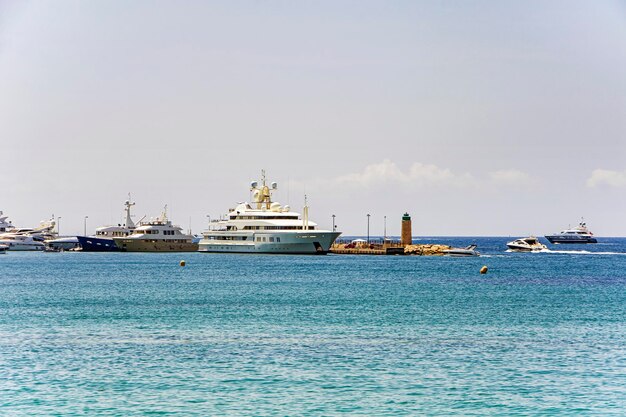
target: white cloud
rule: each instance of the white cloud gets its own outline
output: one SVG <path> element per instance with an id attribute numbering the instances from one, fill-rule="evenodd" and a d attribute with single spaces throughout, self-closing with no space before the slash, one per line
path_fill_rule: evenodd
<path id="1" fill-rule="evenodd" d="M 508 170 L 502 170 L 491 172 L 489 174 L 491 181 L 497 184 L 502 185 L 529 185 L 532 181 L 530 175 L 524 172 L 513 169 Z"/>
<path id="2" fill-rule="evenodd" d="M 471 175 L 467 174 L 458 175 L 446 168 L 441 168 L 432 164 L 413 163 L 406 172 L 401 169 L 392 161 L 386 159 L 381 162 L 366 166 L 362 172 L 343 175 L 334 179 L 334 183 L 341 184 L 355 185 L 366 187 L 378 184 L 389 183 L 410 184 L 422 186 L 435 184 L 442 185 L 444 184 L 465 185 L 473 183 L 473 179 Z"/>
<path id="3" fill-rule="evenodd" d="M 600 169 L 597 169 L 592 172 L 591 176 L 586 183 L 588 187 L 595 187 L 601 185 L 608 185 L 614 187 L 626 187 L 626 171 L 616 171 Z"/>

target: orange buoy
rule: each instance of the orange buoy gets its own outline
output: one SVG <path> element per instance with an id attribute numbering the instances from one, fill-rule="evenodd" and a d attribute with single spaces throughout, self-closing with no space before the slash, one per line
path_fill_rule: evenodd
<path id="1" fill-rule="evenodd" d="M 183 267 L 187 264 L 186 263 L 185 260 L 181 260 L 180 262 L 180 266 Z"/>
<path id="2" fill-rule="evenodd" d="M 483 266 L 480 270 L 480 274 L 486 274 L 488 272 L 488 268 L 487 266 Z"/>

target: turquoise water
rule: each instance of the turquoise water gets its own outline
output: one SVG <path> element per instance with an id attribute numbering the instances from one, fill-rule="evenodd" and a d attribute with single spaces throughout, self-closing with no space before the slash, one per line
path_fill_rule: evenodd
<path id="1" fill-rule="evenodd" d="M 485 257 L 470 259 L 430 257 L 272 256 L 185 254 L 11 253 L 0 256 L 0 415 L 252 415 L 625 415 L 626 411 L 626 239 L 606 239 L 603 244 L 578 247 L 557 247 L 564 253 L 516 254 L 502 252 L 507 238 L 449 239 L 453 243 L 478 243 Z M 490 267 L 487 276 L 477 273 L 482 265 Z M 187 267 L 178 266 L 179 259 L 186 259 Z"/>

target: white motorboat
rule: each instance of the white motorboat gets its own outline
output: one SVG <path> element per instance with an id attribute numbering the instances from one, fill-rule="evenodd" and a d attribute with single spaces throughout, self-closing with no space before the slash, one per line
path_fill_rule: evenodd
<path id="1" fill-rule="evenodd" d="M 224 219 L 209 222 L 209 230 L 203 233 L 203 238 L 199 244 L 199 252 L 254 253 L 289 254 L 325 254 L 341 232 L 318 229 L 317 224 L 309 220 L 308 209 L 306 198 L 302 217 L 297 213 L 291 211 L 288 205 L 283 206 L 279 203 L 272 200 L 272 194 L 278 187 L 276 183 L 267 184 L 263 170 L 260 184 L 255 181 L 251 183 L 250 190 L 253 196 L 253 203 L 239 203 L 235 208 L 231 209 Z"/>
<path id="2" fill-rule="evenodd" d="M 0 254 L 6 254 L 7 249 L 8 251 L 8 246 L 6 245 L 0 245 Z"/>
<path id="3" fill-rule="evenodd" d="M 543 244 L 534 236 L 529 236 L 531 237 L 521 238 L 507 243 L 507 247 L 512 251 L 521 252 L 532 252 L 545 250 L 548 248 Z"/>
<path id="4" fill-rule="evenodd" d="M 477 245 L 473 244 L 463 248 L 454 248 L 443 250 L 444 256 L 457 257 L 471 257 L 480 256 L 480 252 L 475 250 Z"/>

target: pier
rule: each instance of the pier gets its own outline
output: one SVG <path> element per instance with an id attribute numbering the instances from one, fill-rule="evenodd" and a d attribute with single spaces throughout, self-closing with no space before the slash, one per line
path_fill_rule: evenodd
<path id="1" fill-rule="evenodd" d="M 405 255 L 405 246 L 399 241 L 394 241 L 387 239 L 382 240 L 378 239 L 369 242 L 359 239 L 354 240 L 338 240 L 332 245 L 329 251 L 330 253 L 339 254 L 362 255 Z"/>
<path id="2" fill-rule="evenodd" d="M 406 245 L 399 241 L 385 240 L 387 241 L 377 240 L 373 240 L 368 243 L 357 239 L 352 241 L 346 240 L 339 240 L 331 246 L 329 252 L 334 254 L 351 255 L 406 255 L 429 256 L 441 256 L 445 254 L 445 251 L 451 249 L 451 246 L 440 244 L 412 244 Z"/>

